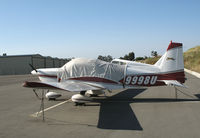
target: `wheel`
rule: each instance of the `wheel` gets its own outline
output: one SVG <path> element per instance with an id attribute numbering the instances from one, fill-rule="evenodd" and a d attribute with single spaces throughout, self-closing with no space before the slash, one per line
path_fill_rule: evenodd
<path id="1" fill-rule="evenodd" d="M 54 100 L 55 102 L 56 98 L 48 98 L 49 101 Z"/>
<path id="2" fill-rule="evenodd" d="M 81 91 L 80 93 L 81 95 L 85 95 L 86 91 Z"/>
<path id="3" fill-rule="evenodd" d="M 81 103 L 75 102 L 75 106 L 85 106 L 85 103 Z"/>
<path id="4" fill-rule="evenodd" d="M 79 103 L 75 102 L 75 106 L 78 106 L 78 104 Z"/>

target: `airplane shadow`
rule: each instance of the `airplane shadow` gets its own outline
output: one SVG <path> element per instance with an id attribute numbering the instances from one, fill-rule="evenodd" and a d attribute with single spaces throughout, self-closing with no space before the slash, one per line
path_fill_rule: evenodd
<path id="1" fill-rule="evenodd" d="M 198 97 L 197 99 L 183 99 L 177 98 L 179 99 L 173 98 L 133 98 L 137 95 L 141 93 L 147 89 L 128 89 L 108 98 L 99 100 L 100 106 L 99 118 L 97 127 L 103 129 L 123 130 L 135 130 L 142 131 L 143 129 L 138 120 L 133 110 L 130 105 L 132 103 L 143 103 L 170 102 L 179 102 L 196 101 L 200 101 L 200 94 L 194 95 Z"/>
<path id="2" fill-rule="evenodd" d="M 97 128 L 103 129 L 122 130 L 133 130 L 142 131 L 143 129 L 138 120 L 133 110 L 130 105 L 132 103 L 154 103 L 159 102 L 157 103 L 164 102 L 173 102 L 200 101 L 200 94 L 198 94 L 194 95 L 199 98 L 195 99 L 185 99 L 165 98 L 133 98 L 136 96 L 146 90 L 146 89 L 142 88 L 144 89 L 131 89 L 125 90 L 113 96 L 109 97 L 101 97 L 93 98 L 94 102 L 95 103 L 89 104 L 86 105 L 89 106 L 100 106 L 99 117 L 98 121 Z M 59 122 L 58 124 L 54 124 L 50 123 L 50 125 L 73 125 L 72 123 L 64 122 L 59 120 L 55 120 Z M 80 125 L 94 126 L 95 125 L 81 124 L 77 124 Z M 57 101 L 66 101 L 66 99 L 60 99 Z M 59 123 L 62 122 L 61 124 Z"/>
<path id="3" fill-rule="evenodd" d="M 124 130 L 137 130 L 142 131 L 143 129 L 140 124 L 130 105 L 130 104 L 135 96 L 141 93 L 147 89 L 130 89 L 121 92 L 113 96 L 108 98 L 100 103 L 101 104 L 100 107 L 99 118 L 97 127 L 103 129 Z M 118 100 L 119 98 L 123 100 L 123 99 L 127 101 L 125 102 L 121 102 Z M 108 100 L 109 102 L 106 101 Z"/>
<path id="4" fill-rule="evenodd" d="M 199 100 L 200 98 L 200 94 L 195 94 L 195 95 Z"/>

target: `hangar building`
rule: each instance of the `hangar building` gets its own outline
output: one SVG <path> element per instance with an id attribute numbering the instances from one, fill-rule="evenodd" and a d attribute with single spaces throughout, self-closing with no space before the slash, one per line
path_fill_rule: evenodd
<path id="1" fill-rule="evenodd" d="M 66 63 L 71 59 L 62 59 L 49 57 L 45 57 L 39 54 L 27 55 L 16 55 L 8 56 L 5 54 L 2 56 L 0 56 L 0 75 L 17 75 L 26 74 L 30 74 L 32 68 L 28 65 L 31 64 L 36 68 L 54 68 L 63 66 Z"/>

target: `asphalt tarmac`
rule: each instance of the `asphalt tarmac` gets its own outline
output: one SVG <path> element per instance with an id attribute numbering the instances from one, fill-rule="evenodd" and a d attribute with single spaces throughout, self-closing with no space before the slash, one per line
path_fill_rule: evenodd
<path id="1" fill-rule="evenodd" d="M 157 87 L 134 89 L 122 91 L 116 91 L 112 93 L 107 93 L 108 98 L 102 97 L 95 98 L 100 103 L 89 103 L 85 106 L 76 106 L 69 100 L 74 93 L 60 92 L 63 96 L 56 101 L 51 101 L 45 100 L 45 122 L 43 122 L 41 114 L 38 114 L 38 117 L 34 117 L 36 112 L 38 112 L 40 108 L 40 100 L 37 99 L 31 89 L 21 87 L 25 80 L 33 81 L 38 79 L 30 75 L 4 76 L 0 76 L 0 138 L 41 138 L 47 137 L 50 138 L 96 138 L 125 138 L 129 137 L 150 138 L 181 138 L 185 137 L 200 138 L 200 79 L 199 79 L 186 73 L 187 80 L 185 84 L 189 88 L 178 88 L 178 99 L 176 99 L 175 91 L 173 87 Z"/>

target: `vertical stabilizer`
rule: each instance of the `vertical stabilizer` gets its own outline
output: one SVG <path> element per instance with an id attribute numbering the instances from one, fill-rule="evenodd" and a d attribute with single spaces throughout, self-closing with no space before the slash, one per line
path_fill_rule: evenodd
<path id="1" fill-rule="evenodd" d="M 159 61 L 154 64 L 159 67 L 161 71 L 162 72 L 166 72 L 177 71 L 184 70 L 183 56 L 183 52 L 182 43 L 175 43 L 171 41 L 168 47 L 166 52 L 165 53 L 160 59 Z"/>
<path id="2" fill-rule="evenodd" d="M 179 82 L 184 82 L 185 80 L 184 70 L 183 53 L 182 43 L 176 43 L 171 41 L 168 47 L 166 52 L 165 53 L 155 64 L 155 66 L 158 66 L 161 72 L 164 72 L 169 74 L 168 77 L 173 78 L 176 80 L 181 81 Z"/>

